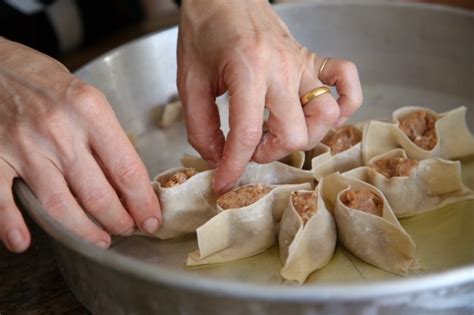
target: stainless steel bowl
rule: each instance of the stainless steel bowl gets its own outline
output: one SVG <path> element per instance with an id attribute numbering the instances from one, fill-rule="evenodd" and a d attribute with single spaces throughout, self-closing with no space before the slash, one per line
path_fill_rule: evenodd
<path id="1" fill-rule="evenodd" d="M 366 270 L 368 277 L 334 267 L 313 275 L 308 284 L 300 287 L 286 285 L 281 283 L 276 248 L 256 257 L 238 262 L 196 269 L 184 269 L 184 257 L 197 246 L 194 236 L 172 241 L 160 241 L 141 237 L 115 238 L 111 250 L 101 250 L 79 239 L 62 227 L 48 215 L 25 184 L 17 180 L 14 189 L 21 203 L 53 240 L 59 265 L 67 282 L 78 299 L 93 313 L 102 314 L 393 314 L 472 314 L 474 309 L 474 229 L 473 202 L 457 203 L 454 208 L 442 210 L 446 224 L 458 224 L 463 233 L 437 233 L 443 228 L 423 225 L 420 221 L 435 220 L 431 217 L 402 222 L 407 228 L 411 227 L 429 270 L 422 274 L 401 278 L 371 270 L 360 263 L 358 272 Z M 385 1 L 327 1 L 310 4 L 281 5 L 277 9 L 297 39 L 320 55 L 345 57 L 356 62 L 360 71 L 365 97 L 364 106 L 352 120 L 386 117 L 396 108 L 405 105 L 428 106 L 440 111 L 463 105 L 468 107 L 468 125 L 474 125 L 474 13 L 443 7 Z M 151 175 L 177 164 L 181 153 L 192 151 L 187 143 L 182 121 L 163 129 L 157 128 L 156 121 L 163 112 L 163 105 L 176 98 L 176 27 L 132 42 L 110 52 L 77 71 L 78 76 L 101 89 L 113 106 L 124 129 L 134 134 L 138 149 Z M 425 246 L 437 248 L 439 252 L 423 250 Z M 465 177 L 472 181 L 472 169 Z"/>

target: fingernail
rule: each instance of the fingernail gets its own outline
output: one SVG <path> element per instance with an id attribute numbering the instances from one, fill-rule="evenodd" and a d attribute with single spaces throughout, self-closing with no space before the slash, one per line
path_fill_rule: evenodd
<path id="1" fill-rule="evenodd" d="M 97 242 L 96 245 L 101 248 L 106 249 L 109 247 L 109 243 L 105 241 L 102 240 L 102 241 Z"/>
<path id="2" fill-rule="evenodd" d="M 24 245 L 24 239 L 21 233 L 18 229 L 14 229 L 10 231 L 9 231 L 7 235 L 8 242 L 12 250 L 21 250 Z"/>
<path id="3" fill-rule="evenodd" d="M 156 232 L 159 226 L 159 221 L 154 217 L 153 217 L 146 219 L 142 226 L 144 231 L 150 234 L 152 234 Z"/>

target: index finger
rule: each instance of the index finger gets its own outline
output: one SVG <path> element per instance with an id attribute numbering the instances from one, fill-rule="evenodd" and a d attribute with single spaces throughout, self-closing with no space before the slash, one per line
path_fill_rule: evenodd
<path id="1" fill-rule="evenodd" d="M 229 107 L 229 122 L 230 130 L 227 136 L 222 159 L 218 162 L 215 174 L 213 186 L 215 191 L 219 193 L 223 193 L 230 189 L 243 173 L 254 152 L 262 137 L 262 130 L 265 102 L 266 86 L 265 81 L 257 82 L 251 82 L 251 80 L 243 80 L 241 75 L 237 81 L 229 87 L 230 102 Z"/>

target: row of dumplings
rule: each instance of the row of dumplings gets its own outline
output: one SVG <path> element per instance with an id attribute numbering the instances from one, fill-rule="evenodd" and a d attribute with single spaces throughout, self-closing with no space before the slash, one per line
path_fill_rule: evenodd
<path id="1" fill-rule="evenodd" d="M 325 266 L 333 256 L 337 239 L 351 252 L 361 259 L 383 270 L 402 275 L 419 266 L 415 256 L 415 243 L 399 223 L 397 218 L 415 215 L 436 209 L 459 200 L 474 198 L 474 193 L 461 182 L 461 162 L 449 160 L 474 154 L 474 139 L 465 124 L 465 107 L 440 114 L 421 107 L 405 107 L 394 112 L 393 123 L 374 121 L 354 126 L 346 125 L 330 132 L 321 143 L 309 152 L 297 152 L 280 161 L 267 164 L 250 163 L 235 189 L 221 196 L 215 195 L 212 189 L 213 170 L 208 169 L 206 162 L 199 158 L 185 155 L 182 160 L 182 168 L 172 169 L 158 175 L 152 182 L 162 204 L 163 224 L 155 236 L 163 240 L 197 232 L 198 249 L 188 255 L 187 266 L 226 262 L 253 256 L 266 250 L 278 242 L 282 265 L 281 274 L 284 279 L 303 283 L 310 273 Z"/>

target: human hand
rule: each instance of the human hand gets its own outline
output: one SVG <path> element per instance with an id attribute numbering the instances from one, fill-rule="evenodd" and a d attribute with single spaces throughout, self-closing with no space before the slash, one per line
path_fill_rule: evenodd
<path id="1" fill-rule="evenodd" d="M 0 37 L 0 237 L 9 249 L 16 252 L 24 251 L 30 245 L 30 235 L 22 217 L 13 200 L 11 188 L 14 177 L 22 177 L 35 194 L 48 213 L 66 227 L 81 237 L 101 247 L 108 247 L 111 241 L 109 233 L 127 235 L 132 233 L 135 225 L 144 233 L 153 233 L 158 228 L 161 217 L 158 199 L 153 191 L 145 167 L 123 131 L 105 97 L 96 89 L 80 81 L 58 62 L 38 52 Z M 88 215 L 94 218 L 100 226 L 92 222 Z"/>
<path id="2" fill-rule="evenodd" d="M 221 193 L 229 190 L 245 169 L 246 165 L 251 159 L 260 163 L 266 163 L 281 158 L 294 151 L 312 149 L 332 126 L 341 124 L 362 104 L 362 92 L 356 67 L 350 60 L 330 59 L 319 74 L 324 59 L 314 54 L 297 42 L 266 0 L 221 1 L 217 0 L 185 0 L 182 4 L 178 44 L 178 88 L 184 108 L 189 143 L 207 160 L 217 165 L 214 181 L 214 189 Z M 221 130 L 215 98 L 227 91 L 230 97 L 229 118 L 230 130 L 226 140 Z M 300 96 L 324 84 L 335 86 L 339 95 L 337 101 L 328 93 L 319 96 L 303 107 L 300 101 Z M 268 130 L 262 134 L 262 128 L 265 106 L 269 111 Z"/>

